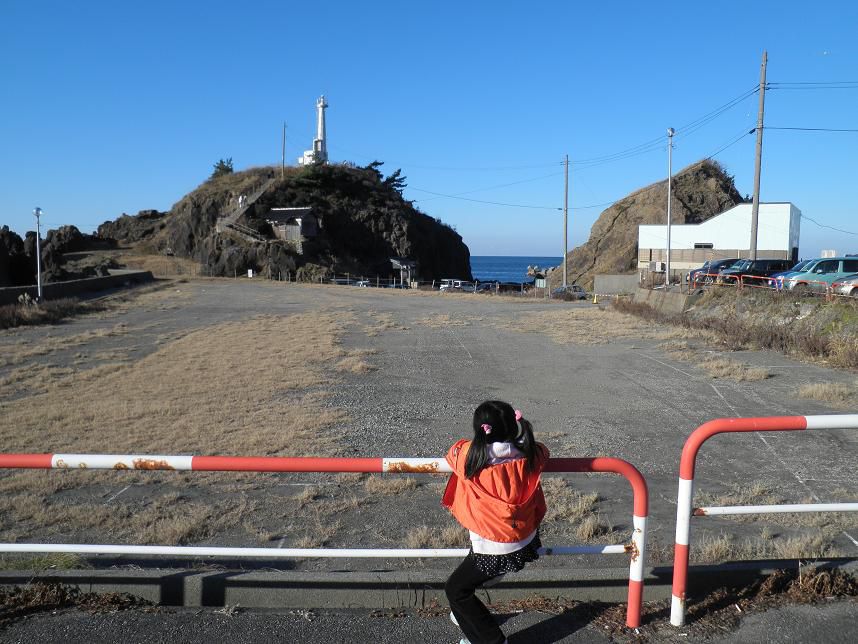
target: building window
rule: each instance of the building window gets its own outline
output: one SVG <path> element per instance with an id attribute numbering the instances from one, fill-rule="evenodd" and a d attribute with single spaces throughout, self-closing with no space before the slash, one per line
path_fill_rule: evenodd
<path id="1" fill-rule="evenodd" d="M 713 243 L 695 243 L 694 245 L 694 249 L 713 249 Z"/>

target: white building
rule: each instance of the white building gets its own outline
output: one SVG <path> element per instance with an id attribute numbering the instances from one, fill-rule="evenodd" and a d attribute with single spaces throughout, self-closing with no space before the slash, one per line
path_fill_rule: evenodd
<path id="1" fill-rule="evenodd" d="M 318 163 L 327 163 L 328 158 L 326 144 L 325 110 L 328 106 L 323 94 L 316 102 L 317 112 L 317 135 L 313 142 L 313 148 L 304 152 L 303 156 L 298 159 L 298 165 L 312 165 Z"/>
<path id="2" fill-rule="evenodd" d="M 706 259 L 737 258 L 750 258 L 752 203 L 742 203 L 699 224 L 671 225 L 671 270 L 684 270 L 699 267 Z M 757 253 L 757 258 L 789 259 L 798 262 L 798 254 L 801 211 L 791 203 L 759 203 Z M 638 241 L 638 269 L 648 269 L 651 262 L 666 262 L 667 225 L 640 225 Z"/>

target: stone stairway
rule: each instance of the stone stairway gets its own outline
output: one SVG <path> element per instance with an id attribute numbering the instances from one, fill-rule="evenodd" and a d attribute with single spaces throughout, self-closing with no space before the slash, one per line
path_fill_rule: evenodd
<path id="1" fill-rule="evenodd" d="M 255 242 L 267 242 L 266 238 L 258 233 L 254 230 L 236 223 L 239 217 L 245 213 L 249 207 L 255 203 L 277 180 L 277 177 L 271 177 L 263 183 L 261 187 L 248 196 L 246 200 L 242 206 L 237 206 L 231 210 L 228 214 L 219 218 L 216 223 L 216 232 L 221 233 L 230 233 L 246 241 Z"/>

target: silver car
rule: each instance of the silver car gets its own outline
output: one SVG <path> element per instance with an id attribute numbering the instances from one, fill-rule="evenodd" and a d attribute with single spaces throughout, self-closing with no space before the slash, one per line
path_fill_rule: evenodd
<path id="1" fill-rule="evenodd" d="M 858 297 L 858 274 L 854 274 L 838 280 L 833 286 L 834 294 L 854 297 Z"/>

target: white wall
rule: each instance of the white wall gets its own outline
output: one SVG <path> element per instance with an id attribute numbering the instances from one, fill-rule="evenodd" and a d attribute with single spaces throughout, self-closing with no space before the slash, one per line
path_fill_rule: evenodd
<path id="1" fill-rule="evenodd" d="M 693 249 L 696 242 L 712 244 L 714 250 L 721 249 L 750 249 L 750 244 L 752 203 L 738 205 L 702 223 L 671 226 L 671 249 Z M 789 251 L 793 247 L 798 247 L 800 227 L 800 210 L 790 203 L 761 203 L 759 207 L 757 249 Z M 667 245 L 666 225 L 639 225 L 638 248 L 664 249 Z"/>

